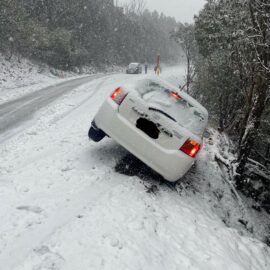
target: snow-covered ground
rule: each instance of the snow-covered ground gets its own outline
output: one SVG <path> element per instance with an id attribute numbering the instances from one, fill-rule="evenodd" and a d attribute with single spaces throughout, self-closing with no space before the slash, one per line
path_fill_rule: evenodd
<path id="1" fill-rule="evenodd" d="M 79 75 L 73 72 L 64 72 L 50 67 L 44 64 L 43 65 L 35 63 L 25 58 L 19 56 L 13 55 L 10 59 L 6 56 L 0 53 L 0 104 L 25 95 L 44 88 L 50 86 L 57 84 L 61 82 L 73 79 L 77 77 L 81 77 L 86 75 Z M 87 74 L 91 74 L 96 73 L 95 69 L 90 67 L 85 70 Z"/>
<path id="2" fill-rule="evenodd" d="M 237 217 L 243 218 L 242 208 L 238 206 L 213 157 L 216 147 L 212 140 L 207 140 L 194 169 L 175 187 L 161 182 L 155 174 L 142 167 L 146 173 L 143 177 L 137 167 L 142 165 L 134 159 L 130 164 L 124 160 L 129 156 L 126 150 L 108 138 L 97 144 L 88 140 L 87 133 L 92 119 L 105 97 L 120 84 L 146 75 L 135 76 L 122 74 L 116 74 L 102 77 L 81 86 L 43 109 L 30 121 L 20 133 L 0 145 L 0 270 L 42 270 L 135 269 L 167 269 L 199 269 L 270 270 L 270 250 L 266 245 L 252 237 L 251 226 L 263 232 L 256 223 L 256 214 L 251 212 L 250 224 L 245 228 L 237 221 Z M 176 84 L 182 79 L 184 68 L 165 69 L 162 76 Z M 125 170 L 130 171 L 128 175 L 117 173 L 115 169 L 120 164 Z M 211 137 L 217 140 L 217 134 L 212 130 Z"/>

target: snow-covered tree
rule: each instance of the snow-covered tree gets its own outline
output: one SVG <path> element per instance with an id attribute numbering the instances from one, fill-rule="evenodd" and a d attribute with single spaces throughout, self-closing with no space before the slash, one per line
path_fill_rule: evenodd
<path id="1" fill-rule="evenodd" d="M 208 102 L 211 112 L 217 116 L 221 131 L 227 131 L 238 144 L 238 162 L 236 182 L 238 188 L 244 189 L 247 182 L 247 163 L 250 157 L 254 155 L 254 146 L 258 147 L 257 138 L 262 138 L 261 134 L 266 115 L 265 111 L 269 97 L 270 73 L 270 8 L 269 1 L 265 0 L 219 0 L 211 1 L 209 0 L 205 7 L 195 21 L 195 34 L 200 54 L 199 60 L 196 65 L 198 73 L 198 87 Z M 269 137 L 268 134 L 258 145 L 263 145 Z"/>
<path id="2" fill-rule="evenodd" d="M 0 50 L 14 52 L 46 62 L 54 66 L 67 69 L 88 64 L 99 66 L 106 64 L 118 64 L 125 65 L 132 61 L 148 62 L 153 63 L 158 53 L 162 55 L 163 61 L 174 61 L 177 49 L 176 43 L 169 38 L 170 33 L 177 24 L 175 20 L 158 13 L 145 10 L 145 2 L 141 0 L 132 0 L 129 9 L 128 14 L 112 0 L 79 0 L 75 1 L 65 0 L 2 0 L 0 11 Z"/>
<path id="3" fill-rule="evenodd" d="M 193 81 L 194 78 L 196 73 L 194 67 L 193 62 L 196 56 L 196 45 L 194 29 L 194 25 L 192 24 L 179 24 L 179 25 L 172 34 L 172 36 L 177 42 L 181 47 L 186 59 L 186 68 L 187 66 L 186 75 L 186 81 L 184 89 L 189 93 L 190 91 L 190 86 Z"/>

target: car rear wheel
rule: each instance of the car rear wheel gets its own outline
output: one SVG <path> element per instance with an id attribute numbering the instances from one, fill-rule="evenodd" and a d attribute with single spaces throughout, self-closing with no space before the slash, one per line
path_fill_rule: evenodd
<path id="1" fill-rule="evenodd" d="M 91 126 L 89 130 L 88 135 L 89 139 L 94 140 L 92 141 L 98 142 L 102 140 L 106 135 L 103 131 L 96 126 L 95 122 L 92 122 Z"/>

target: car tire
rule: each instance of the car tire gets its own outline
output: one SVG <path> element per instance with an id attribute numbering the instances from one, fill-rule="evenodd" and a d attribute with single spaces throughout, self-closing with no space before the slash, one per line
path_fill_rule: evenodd
<path id="1" fill-rule="evenodd" d="M 95 122 L 92 122 L 91 126 L 89 130 L 88 135 L 89 139 L 93 140 L 94 142 L 98 142 L 102 140 L 106 135 L 103 131 L 96 126 Z"/>

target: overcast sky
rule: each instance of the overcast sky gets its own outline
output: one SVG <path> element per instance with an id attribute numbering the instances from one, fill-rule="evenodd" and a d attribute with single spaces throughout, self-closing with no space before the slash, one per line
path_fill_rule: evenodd
<path id="1" fill-rule="evenodd" d="M 162 12 L 166 15 L 174 17 L 178 20 L 176 21 L 185 22 L 189 22 L 189 23 L 193 22 L 193 16 L 198 13 L 200 9 L 204 6 L 206 0 L 145 0 L 147 5 L 147 8 L 151 10 L 156 10 L 160 12 Z M 120 0 L 123 2 L 129 2 L 129 0 Z"/>

